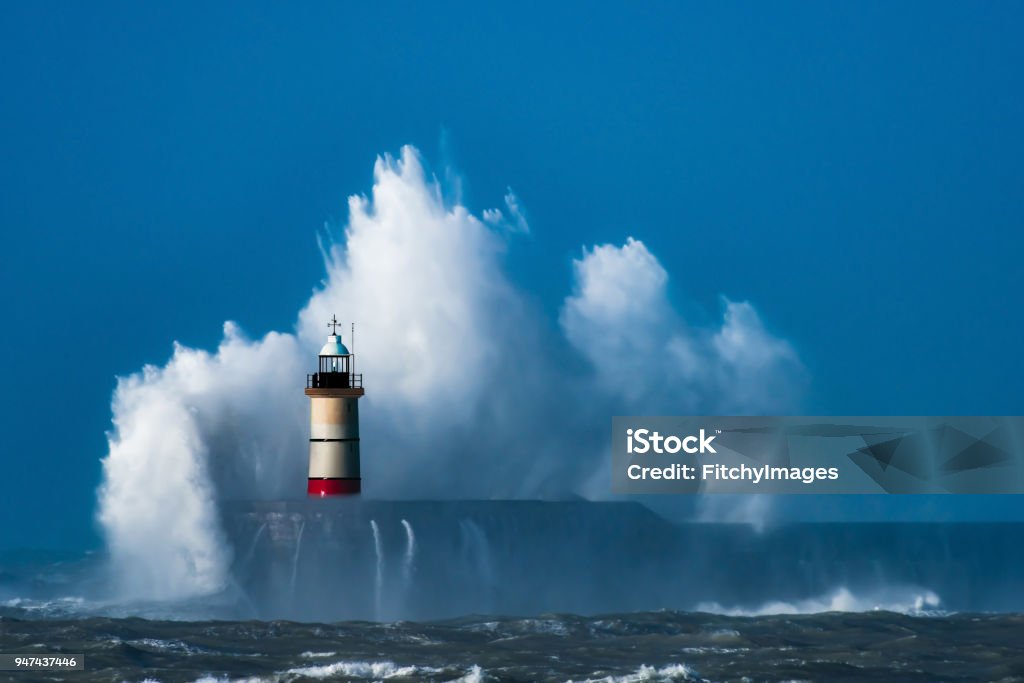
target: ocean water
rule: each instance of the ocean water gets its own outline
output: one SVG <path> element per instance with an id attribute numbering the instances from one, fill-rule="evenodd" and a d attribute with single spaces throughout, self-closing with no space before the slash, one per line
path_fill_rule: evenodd
<path id="1" fill-rule="evenodd" d="M 304 623 L 281 621 L 176 621 L 102 617 L 50 618 L 30 609 L 5 608 L 0 623 L 0 647 L 5 652 L 46 651 L 85 654 L 85 672 L 0 674 L 10 681 L 182 682 L 401 681 L 606 681 L 612 683 L 639 681 L 1024 681 L 1024 615 L 988 614 L 909 615 L 882 611 L 746 617 L 667 611 L 589 616 L 548 614 L 527 618 L 476 616 L 429 622 L 372 623 L 368 622 Z"/>
<path id="2" fill-rule="evenodd" d="M 672 524 L 639 505 L 574 502 L 406 501 L 314 504 L 292 501 L 225 506 L 223 524 L 230 567 L 219 590 L 169 598 L 122 591 L 127 569 L 102 550 L 84 555 L 18 552 L 0 555 L 0 653 L 84 653 L 87 668 L 80 672 L 0 672 L 0 681 L 204 682 L 247 681 L 817 681 L 1024 681 L 1024 524 L 797 524 L 758 530 L 737 524 Z M 173 576 L 176 586 L 189 586 L 188 573 Z"/>

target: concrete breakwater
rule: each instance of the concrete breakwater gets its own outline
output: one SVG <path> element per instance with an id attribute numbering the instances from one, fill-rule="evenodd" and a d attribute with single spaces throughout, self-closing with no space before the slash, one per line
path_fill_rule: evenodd
<path id="1" fill-rule="evenodd" d="M 223 525 L 233 547 L 232 584 L 239 593 L 239 608 L 255 617 L 312 620 L 367 619 L 382 620 L 438 618 L 477 613 L 529 615 L 547 612 L 595 613 L 663 609 L 709 609 L 742 612 L 852 609 L 934 607 L 954 611 L 1024 611 L 1024 523 L 930 524 L 790 524 L 758 531 L 744 525 L 671 523 L 637 503 L 595 503 L 580 501 L 401 501 L 316 499 L 223 504 Z"/>

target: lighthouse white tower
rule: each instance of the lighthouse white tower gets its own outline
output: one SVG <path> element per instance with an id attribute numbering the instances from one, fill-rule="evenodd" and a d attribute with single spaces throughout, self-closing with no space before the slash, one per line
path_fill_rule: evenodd
<path id="1" fill-rule="evenodd" d="M 362 375 L 354 373 L 354 355 L 345 347 L 337 330 L 339 324 L 334 316 L 328 326 L 332 331 L 319 354 L 319 368 L 317 373 L 308 375 L 305 392 L 311 399 L 311 423 L 309 453 L 308 495 L 315 497 L 358 495 L 361 490 L 358 414 L 358 399 L 363 396 Z"/>

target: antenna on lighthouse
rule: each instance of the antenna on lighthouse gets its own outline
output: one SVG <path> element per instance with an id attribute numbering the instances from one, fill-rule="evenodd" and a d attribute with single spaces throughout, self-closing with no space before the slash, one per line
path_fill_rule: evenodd
<path id="1" fill-rule="evenodd" d="M 352 372 L 354 373 L 354 347 L 354 320 L 351 324 L 351 329 L 350 342 L 351 348 L 350 353 L 352 354 L 351 359 Z"/>

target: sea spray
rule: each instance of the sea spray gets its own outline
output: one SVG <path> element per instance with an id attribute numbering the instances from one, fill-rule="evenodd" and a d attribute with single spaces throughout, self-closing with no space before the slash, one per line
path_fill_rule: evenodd
<path id="1" fill-rule="evenodd" d="M 103 482 L 98 492 L 98 517 L 111 559 L 116 598 L 152 600 L 182 599 L 214 593 L 226 587 L 233 554 L 231 543 L 222 528 L 218 501 L 227 498 L 271 499 L 303 488 L 302 451 L 306 405 L 301 393 L 290 390 L 295 378 L 305 371 L 296 337 L 272 332 L 256 342 L 245 339 L 234 323 L 225 323 L 223 340 L 215 353 L 175 345 L 172 357 L 164 367 L 147 366 L 140 372 L 118 380 L 112 403 L 113 429 L 108 435 L 108 453 L 103 462 Z"/>
<path id="2" fill-rule="evenodd" d="M 496 580 L 489 544 L 486 535 L 477 523 L 470 519 L 461 519 L 459 523 L 464 561 L 464 565 L 470 577 L 480 587 L 481 604 L 486 612 L 492 609 L 492 601 Z"/>
<path id="3" fill-rule="evenodd" d="M 941 599 L 933 590 L 912 586 L 888 586 L 864 592 L 855 593 L 845 586 L 840 586 L 835 589 L 819 596 L 793 601 L 772 600 L 756 606 L 726 606 L 716 602 L 701 602 L 694 607 L 695 611 L 736 616 L 758 616 L 788 614 L 812 614 L 830 612 L 859 612 L 884 611 L 915 615 L 938 614 L 942 603 Z"/>
<path id="4" fill-rule="evenodd" d="M 303 535 L 305 528 L 305 521 L 300 523 L 297 531 L 295 549 L 292 562 L 292 567 L 290 583 L 290 590 L 289 595 L 294 606 L 297 576 Z"/>
<path id="5" fill-rule="evenodd" d="M 485 211 L 478 217 L 463 205 L 446 203 L 441 186 L 425 170 L 418 151 L 406 146 L 398 159 L 382 155 L 375 164 L 372 192 L 351 197 L 344 239 L 325 248 L 326 277 L 297 316 L 294 332 L 270 332 L 260 339 L 248 340 L 234 323 L 225 323 L 223 340 L 214 352 L 175 344 L 171 360 L 120 379 L 112 401 L 113 423 L 99 497 L 99 519 L 116 573 L 115 582 L 128 597 L 147 599 L 187 598 L 219 591 L 227 584 L 233 549 L 221 526 L 217 501 L 286 499 L 305 491 L 309 405 L 296 383 L 302 381 L 322 342 L 324 321 L 334 314 L 360 322 L 367 334 L 359 366 L 374 383 L 374 402 L 361 426 L 366 433 L 391 436 L 401 461 L 370 460 L 363 475 L 381 497 L 477 496 L 519 498 L 574 492 L 603 498 L 603 434 L 592 427 L 610 414 L 638 414 L 667 403 L 687 412 L 714 406 L 721 411 L 784 411 L 792 406 L 784 401 L 802 384 L 802 369 L 789 344 L 768 334 L 750 303 L 725 301 L 724 320 L 705 330 L 683 325 L 667 296 L 668 273 L 640 240 L 589 247 L 574 264 L 573 290 L 560 307 L 559 330 L 581 361 L 594 361 L 594 381 L 582 382 L 562 368 L 563 345 L 543 342 L 551 322 L 536 317 L 521 290 L 507 276 L 503 257 L 506 239 L 523 229 L 507 230 L 501 212 Z M 451 435 L 470 422 L 477 452 L 499 454 L 497 458 L 466 458 L 464 444 Z M 526 366 L 506 362 L 511 356 L 532 358 Z M 519 203 L 506 198 L 510 219 Z M 676 513 L 693 501 L 674 501 Z M 627 363 L 606 364 L 611 355 Z"/>
<path id="6" fill-rule="evenodd" d="M 372 529 L 376 561 L 376 565 L 374 591 L 375 619 L 378 621 L 382 620 L 383 569 L 383 552 L 381 539 L 379 529 L 376 521 L 371 519 L 370 524 Z"/>
<path id="7" fill-rule="evenodd" d="M 261 538 L 266 529 L 267 523 L 262 522 L 255 533 L 246 553 L 239 564 L 240 571 L 244 571 L 248 567 L 251 562 Z"/>
<path id="8" fill-rule="evenodd" d="M 405 519 L 400 520 L 406 532 L 406 550 L 403 565 L 403 580 L 407 592 L 411 586 L 416 550 L 416 541 L 412 525 Z"/>
<path id="9" fill-rule="evenodd" d="M 194 414 L 176 396 L 160 396 L 164 390 L 156 377 L 166 372 L 148 368 L 144 376 L 136 375 L 119 381 L 114 400 L 116 434 L 109 435 L 109 453 L 103 464 L 105 481 L 100 490 L 99 520 L 104 530 L 120 598 L 165 600 L 184 598 L 218 591 L 226 584 L 229 556 L 222 532 L 218 524 L 213 488 L 206 463 L 207 451 Z"/>

